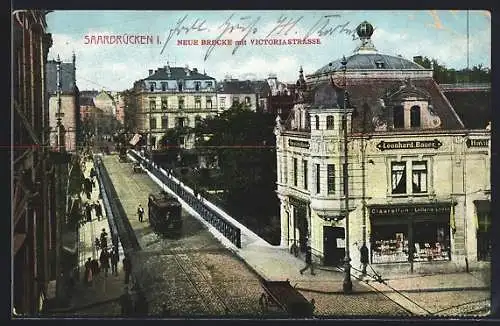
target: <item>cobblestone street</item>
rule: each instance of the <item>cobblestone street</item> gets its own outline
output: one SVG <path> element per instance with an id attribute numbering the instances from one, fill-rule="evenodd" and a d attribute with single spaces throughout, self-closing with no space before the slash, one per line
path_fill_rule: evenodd
<path id="1" fill-rule="evenodd" d="M 153 232 L 146 220 L 140 224 L 136 215 L 136 209 L 139 203 L 147 209 L 147 197 L 149 192 L 161 190 L 146 174 L 133 174 L 131 163 L 119 163 L 117 156 L 105 156 L 103 160 L 125 211 L 136 234 L 142 250 L 138 251 L 132 259 L 136 275 L 146 291 L 150 305 L 150 315 L 157 315 L 161 310 L 162 304 L 166 303 L 173 316 L 207 316 L 258 317 L 263 315 L 258 301 L 263 292 L 258 276 L 239 258 L 224 246 L 195 218 L 184 211 L 183 216 L 184 223 L 182 237 L 178 239 L 170 239 L 159 236 Z M 342 272 L 320 272 L 318 278 L 302 276 L 295 270 L 297 281 L 290 281 L 309 300 L 314 299 L 316 308 L 315 313 L 318 317 L 356 315 L 376 316 L 374 315 L 401 316 L 410 315 L 407 311 L 381 294 L 374 291 L 367 286 L 355 280 L 353 281 L 356 294 L 347 296 L 338 291 L 342 289 Z"/>

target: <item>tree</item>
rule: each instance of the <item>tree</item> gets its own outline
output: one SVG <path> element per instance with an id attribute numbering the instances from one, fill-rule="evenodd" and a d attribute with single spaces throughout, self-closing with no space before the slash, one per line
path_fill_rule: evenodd
<path id="1" fill-rule="evenodd" d="M 471 69 L 466 68 L 459 70 L 449 69 L 444 65 L 439 64 L 437 59 L 431 59 L 427 57 L 415 57 L 414 61 L 425 68 L 429 69 L 433 66 L 434 72 L 433 76 L 438 84 L 445 84 L 464 83 L 468 82 L 475 83 L 491 83 L 491 72 L 489 68 L 485 68 L 482 64 L 476 65 Z"/>
<path id="2" fill-rule="evenodd" d="M 197 148 L 212 156 L 217 156 L 227 199 L 235 214 L 245 214 L 265 217 L 269 212 L 269 207 L 279 207 L 275 205 L 276 199 L 275 191 L 276 174 L 275 137 L 273 131 L 275 123 L 274 118 L 271 114 L 249 111 L 242 103 L 232 107 L 218 116 L 203 120 L 195 130 L 197 142 Z M 254 199 L 250 202 L 248 198 Z"/>

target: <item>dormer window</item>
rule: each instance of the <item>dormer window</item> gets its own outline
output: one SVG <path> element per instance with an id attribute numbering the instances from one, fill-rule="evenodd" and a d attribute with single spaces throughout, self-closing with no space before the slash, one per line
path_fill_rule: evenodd
<path id="1" fill-rule="evenodd" d="M 327 115 L 327 130 L 331 130 L 334 129 L 334 116 L 329 115 L 328 117 Z"/>
<path id="2" fill-rule="evenodd" d="M 151 82 L 150 85 L 150 91 L 153 92 L 156 87 L 156 83 L 155 82 Z"/>
<path id="3" fill-rule="evenodd" d="M 201 86 L 201 82 L 197 81 L 195 83 L 195 90 L 198 91 L 200 90 Z"/>
<path id="4" fill-rule="evenodd" d="M 375 61 L 376 68 L 380 69 L 384 68 L 384 62 L 380 60 L 376 60 L 378 61 Z"/>
<path id="5" fill-rule="evenodd" d="M 182 81 L 178 81 L 178 90 L 181 91 L 182 91 L 183 87 L 183 82 Z"/>
<path id="6" fill-rule="evenodd" d="M 415 105 L 416 106 L 412 106 L 410 110 L 410 126 L 413 128 L 417 128 L 421 126 L 421 118 L 420 111 L 421 111 L 419 106 Z"/>
<path id="7" fill-rule="evenodd" d="M 393 109 L 393 122 L 394 128 L 404 128 L 404 110 L 403 106 L 395 106 Z"/>
<path id="8" fill-rule="evenodd" d="M 167 87 L 167 83 L 166 82 L 162 82 L 161 85 L 162 91 L 166 91 Z"/>
<path id="9" fill-rule="evenodd" d="M 204 84 L 206 84 L 206 87 L 213 87 L 213 85 L 212 81 L 208 81 Z"/>

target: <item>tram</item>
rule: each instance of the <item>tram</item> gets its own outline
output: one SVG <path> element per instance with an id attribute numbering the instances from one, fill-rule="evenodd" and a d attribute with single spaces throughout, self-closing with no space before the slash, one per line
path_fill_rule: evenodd
<path id="1" fill-rule="evenodd" d="M 180 234 L 182 227 L 182 207 L 179 201 L 174 197 L 163 191 L 159 193 L 150 193 L 148 200 L 148 216 L 149 222 L 153 229 L 157 232 L 164 235 L 173 234 Z"/>

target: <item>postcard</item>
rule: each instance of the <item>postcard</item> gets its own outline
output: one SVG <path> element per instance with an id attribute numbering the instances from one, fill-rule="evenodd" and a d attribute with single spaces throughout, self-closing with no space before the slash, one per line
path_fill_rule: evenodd
<path id="1" fill-rule="evenodd" d="M 48 317 L 191 318 L 237 319 L 278 318 L 301 319 L 443 317 L 485 317 L 491 314 L 492 215 L 491 210 L 491 14 L 485 10 L 286 10 L 138 11 L 116 10 L 12 10 L 12 81 L 12 164 L 14 177 L 12 196 L 12 318 Z"/>

